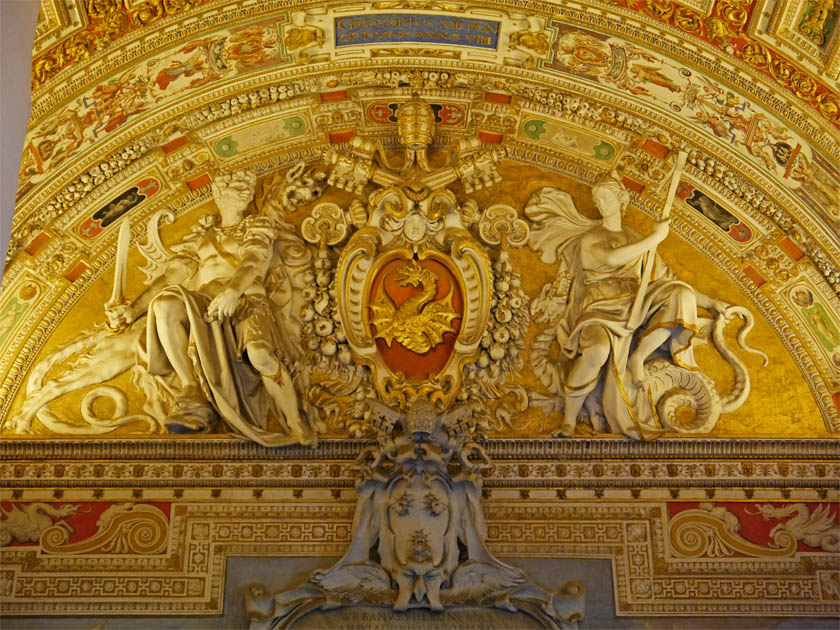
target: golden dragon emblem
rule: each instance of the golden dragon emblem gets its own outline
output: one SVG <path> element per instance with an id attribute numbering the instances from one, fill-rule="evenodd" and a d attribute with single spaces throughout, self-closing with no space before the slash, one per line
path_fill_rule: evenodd
<path id="1" fill-rule="evenodd" d="M 433 301 L 437 291 L 437 277 L 434 272 L 419 265 L 416 261 L 412 260 L 397 271 L 396 280 L 400 286 L 410 286 L 421 289 L 419 293 L 408 298 L 397 308 L 384 289 L 384 283 L 389 274 L 384 277 L 380 283 L 376 300 L 369 304 L 372 314 L 371 323 L 376 326 L 375 338 L 382 338 L 390 348 L 394 338 L 407 349 L 421 355 L 443 342 L 443 334 L 449 332 L 456 333 L 451 322 L 460 316 L 453 306 L 454 287 L 450 287 L 448 294 L 440 300 Z"/>

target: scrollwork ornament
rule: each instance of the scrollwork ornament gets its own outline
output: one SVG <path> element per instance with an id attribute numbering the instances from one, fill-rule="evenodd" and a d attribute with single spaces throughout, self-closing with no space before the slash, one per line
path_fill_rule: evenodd
<path id="1" fill-rule="evenodd" d="M 338 244 L 347 236 L 347 226 L 342 209 L 338 205 L 331 203 L 321 203 L 314 207 L 309 217 L 304 220 L 301 226 L 301 233 L 304 239 L 313 244 L 323 244 L 331 246 Z"/>
<path id="2" fill-rule="evenodd" d="M 645 5 L 645 10 L 651 15 L 663 20 L 668 20 L 673 14 L 676 7 L 671 0 L 646 0 Z"/>
<path id="3" fill-rule="evenodd" d="M 748 15 L 743 5 L 738 2 L 723 2 L 718 4 L 717 10 L 721 16 L 729 22 L 730 27 L 734 29 L 736 32 L 740 32 L 746 24 L 748 19 Z"/>
<path id="4" fill-rule="evenodd" d="M 708 17 L 705 22 L 706 31 L 710 38 L 716 43 L 721 46 L 726 45 L 730 38 L 734 34 L 725 21 L 718 17 Z"/>
<path id="5" fill-rule="evenodd" d="M 820 110 L 826 117 L 835 122 L 840 121 L 840 99 L 833 92 L 824 92 L 815 98 L 820 109 Z"/>
<path id="6" fill-rule="evenodd" d="M 118 0 L 87 0 L 85 6 L 89 17 L 96 19 L 103 19 L 114 13 L 122 9 L 122 3 Z"/>
<path id="7" fill-rule="evenodd" d="M 135 8 L 131 14 L 133 21 L 142 26 L 146 26 L 153 23 L 163 17 L 165 13 L 162 4 L 160 0 L 148 0 Z"/>
<path id="8" fill-rule="evenodd" d="M 799 97 L 809 101 L 814 98 L 818 89 L 818 85 L 815 80 L 806 74 L 807 73 L 797 71 L 792 76 L 790 80 L 790 86 Z"/>
<path id="9" fill-rule="evenodd" d="M 770 71 L 774 78 L 785 86 L 790 86 L 793 78 L 797 72 L 796 68 L 791 64 L 785 60 L 781 59 L 773 59 L 770 64 Z"/>
<path id="10" fill-rule="evenodd" d="M 64 45 L 64 53 L 68 61 L 73 62 L 77 62 L 87 60 L 91 54 L 95 49 L 95 43 L 90 37 L 84 36 L 79 36 L 69 39 Z M 42 81 L 45 77 L 39 77 Z"/>
<path id="11" fill-rule="evenodd" d="M 518 217 L 516 210 L 512 206 L 501 204 L 496 204 L 487 208 L 482 214 L 478 224 L 479 234 L 482 240 L 489 245 L 501 245 L 503 249 L 508 246 L 519 247 L 527 243 L 529 232 L 528 224 Z"/>
<path id="12" fill-rule="evenodd" d="M 168 14 L 173 15 L 186 11 L 202 3 L 205 0 L 163 0 L 163 4 L 165 9 Z"/>
<path id="13" fill-rule="evenodd" d="M 45 530 L 40 539 L 41 546 L 46 553 L 59 555 L 104 554 L 137 554 L 144 555 L 160 553 L 166 547 L 169 531 L 169 519 L 160 509 L 154 506 L 141 504 L 124 503 L 111 506 L 101 514 L 97 522 L 97 530 L 94 535 L 75 542 L 69 542 L 70 534 L 66 527 L 55 525 Z"/>
<path id="14" fill-rule="evenodd" d="M 550 46 L 549 38 L 546 32 L 540 31 L 523 30 L 515 32 L 510 35 L 510 45 L 514 48 L 520 48 L 530 50 L 544 57 L 548 53 Z"/>
<path id="15" fill-rule="evenodd" d="M 771 56 L 766 47 L 759 43 L 755 42 L 746 42 L 740 51 L 745 61 L 757 69 L 765 69 L 769 67 L 771 60 Z"/>
<path id="16" fill-rule="evenodd" d="M 681 6 L 676 9 L 674 17 L 674 23 L 681 29 L 689 33 L 698 34 L 702 32 L 704 23 L 703 16 L 695 11 Z"/>
<path id="17" fill-rule="evenodd" d="M 669 526 L 669 539 L 671 547 L 677 557 L 694 558 L 724 558 L 733 556 L 737 553 L 752 557 L 762 558 L 789 557 L 795 552 L 797 545 L 797 538 L 788 531 L 784 530 L 776 538 L 772 546 L 764 546 L 745 539 L 740 532 L 741 524 L 737 516 L 725 507 L 705 502 L 700 504 L 699 508 L 682 511 L 671 520 Z"/>

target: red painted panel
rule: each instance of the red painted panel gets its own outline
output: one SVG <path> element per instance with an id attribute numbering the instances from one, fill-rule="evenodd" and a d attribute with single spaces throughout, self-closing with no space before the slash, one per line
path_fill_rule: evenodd
<path id="1" fill-rule="evenodd" d="M 75 282 L 88 268 L 88 265 L 80 261 L 72 270 L 65 275 L 65 278 L 71 282 Z"/>
<path id="2" fill-rule="evenodd" d="M 478 131 L 478 137 L 481 142 L 495 144 L 502 144 L 503 135 L 498 133 L 489 132 L 483 131 Z"/>
<path id="3" fill-rule="evenodd" d="M 758 287 L 762 286 L 766 281 L 764 277 L 753 267 L 749 265 L 744 268 L 744 272 L 751 281 Z"/>
<path id="4" fill-rule="evenodd" d="M 354 135 L 354 130 L 346 130 L 348 131 L 334 132 L 329 134 L 330 143 L 334 144 L 338 144 L 350 141 Z"/>
<path id="5" fill-rule="evenodd" d="M 630 190 L 635 192 L 640 193 L 645 189 L 645 185 L 630 178 L 625 176 L 626 177 L 622 177 L 622 183 Z"/>
<path id="6" fill-rule="evenodd" d="M 338 90 L 340 91 L 325 92 L 320 94 L 320 99 L 322 103 L 339 101 L 344 100 L 348 98 L 348 92 L 345 90 Z"/>
<path id="7" fill-rule="evenodd" d="M 46 233 L 42 232 L 23 250 L 29 254 L 33 256 L 43 249 L 51 239 Z"/>
<path id="8" fill-rule="evenodd" d="M 197 178 L 187 182 L 187 186 L 193 191 L 210 184 L 212 182 L 210 175 L 205 173 Z"/>
<path id="9" fill-rule="evenodd" d="M 486 102 L 504 104 L 510 104 L 512 100 L 512 95 L 507 94 L 490 92 L 485 92 L 484 99 Z"/>
<path id="10" fill-rule="evenodd" d="M 804 256 L 804 252 L 800 248 L 792 239 L 785 237 L 779 243 L 780 248 L 792 259 L 796 261 L 800 260 Z"/>
<path id="11" fill-rule="evenodd" d="M 190 139 L 186 136 L 180 136 L 161 146 L 165 154 L 169 154 L 180 148 L 190 143 Z"/>
<path id="12" fill-rule="evenodd" d="M 646 139 L 641 146 L 642 149 L 655 156 L 661 159 L 665 159 L 669 155 L 670 151 L 667 147 L 651 139 Z"/>

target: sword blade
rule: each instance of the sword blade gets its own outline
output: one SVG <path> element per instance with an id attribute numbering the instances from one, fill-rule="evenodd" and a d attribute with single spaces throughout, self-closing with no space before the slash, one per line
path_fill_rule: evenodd
<path id="1" fill-rule="evenodd" d="M 128 255 L 130 240 L 130 223 L 129 218 L 127 215 L 121 223 L 118 238 L 114 269 L 114 281 L 112 294 L 109 303 L 114 304 L 120 304 L 125 302 L 125 295 Z"/>
<path id="2" fill-rule="evenodd" d="M 678 155 L 666 199 L 666 202 L 661 215 L 661 220 L 668 219 L 675 199 L 676 193 L 680 180 L 682 174 L 684 170 L 687 157 L 687 152 L 681 151 Z"/>

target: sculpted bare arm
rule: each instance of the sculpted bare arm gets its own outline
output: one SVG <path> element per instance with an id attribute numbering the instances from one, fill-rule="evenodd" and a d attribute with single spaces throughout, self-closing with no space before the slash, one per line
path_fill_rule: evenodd
<path id="1" fill-rule="evenodd" d="M 207 310 L 207 316 L 214 319 L 221 319 L 232 316 L 242 295 L 255 284 L 264 282 L 273 252 L 273 242 L 276 235 L 272 226 L 265 221 L 261 221 L 252 227 L 246 235 L 246 240 L 242 248 L 242 260 L 230 280 L 229 286 L 212 300 Z"/>
<path id="2" fill-rule="evenodd" d="M 638 258 L 655 247 L 666 238 L 669 230 L 667 222 L 659 222 L 654 225 L 653 233 L 637 241 L 613 248 L 609 246 L 607 240 L 600 234 L 594 231 L 583 238 L 581 246 L 586 249 L 586 253 L 603 264 L 613 267 L 620 267 Z"/>

